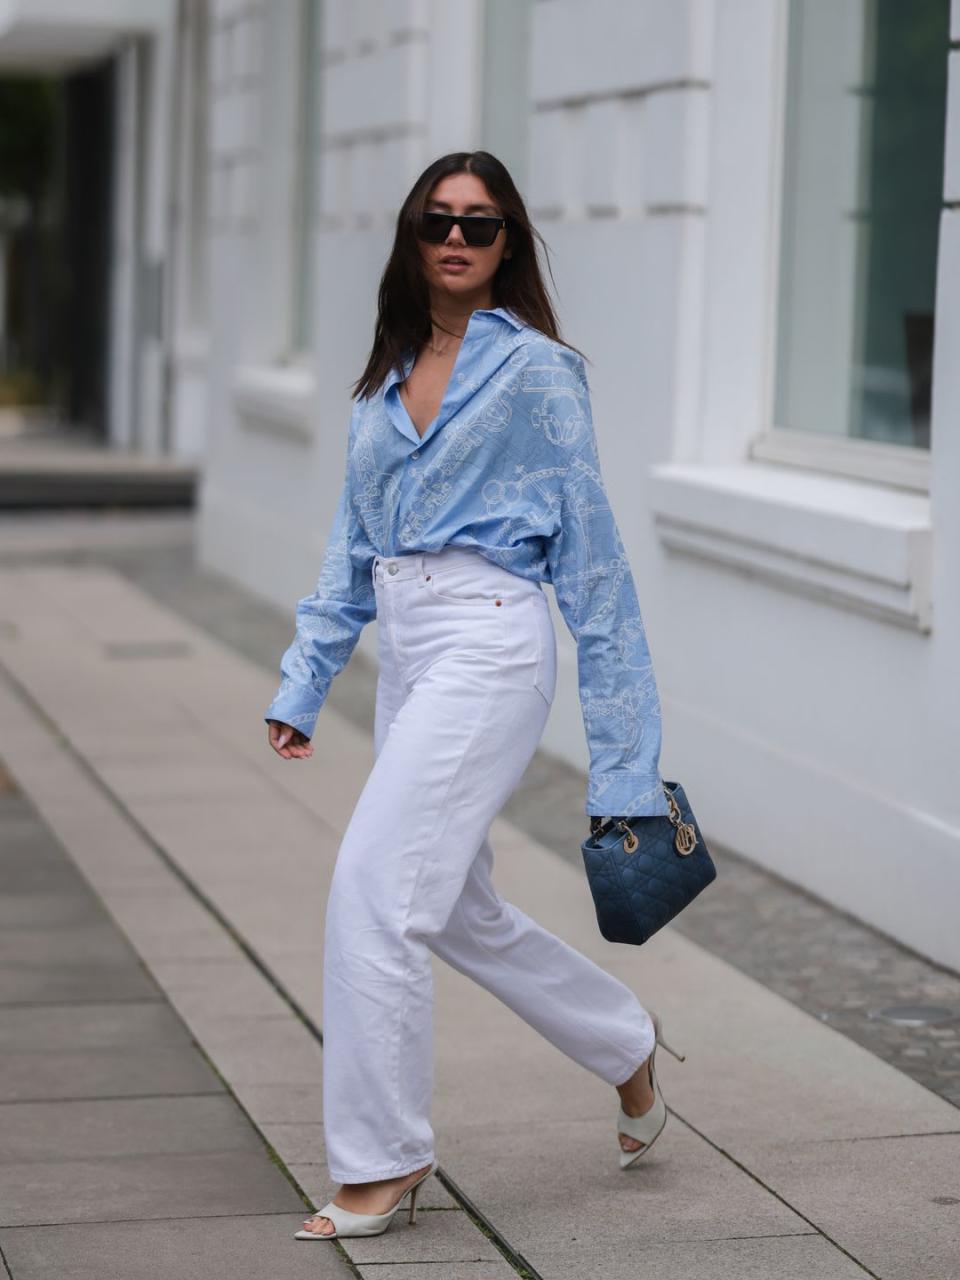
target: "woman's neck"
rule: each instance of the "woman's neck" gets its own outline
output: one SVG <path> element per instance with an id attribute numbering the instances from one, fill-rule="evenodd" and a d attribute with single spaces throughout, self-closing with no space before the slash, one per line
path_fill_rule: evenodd
<path id="1" fill-rule="evenodd" d="M 431 299 L 431 318 L 433 322 L 433 341 L 438 344 L 449 340 L 452 334 L 462 338 L 474 309 L 492 309 L 493 303 L 488 291 L 482 296 L 463 297 L 452 300 L 445 298 L 443 300 Z"/>

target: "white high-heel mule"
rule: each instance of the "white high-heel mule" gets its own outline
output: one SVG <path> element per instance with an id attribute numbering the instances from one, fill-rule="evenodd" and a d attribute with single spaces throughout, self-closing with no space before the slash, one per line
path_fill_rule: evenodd
<path id="1" fill-rule="evenodd" d="M 621 1103 L 617 1120 L 617 1131 L 646 1144 L 636 1150 L 626 1151 L 620 1148 L 620 1169 L 628 1168 L 647 1152 L 664 1128 L 668 1114 L 656 1076 L 655 1063 L 656 1048 L 661 1045 L 679 1061 L 685 1061 L 685 1056 L 673 1048 L 663 1039 L 660 1015 L 653 1011 L 649 1012 L 655 1031 L 655 1044 L 648 1059 L 651 1082 L 655 1096 L 653 1105 L 642 1116 L 632 1117 L 625 1112 Z"/>
<path id="2" fill-rule="evenodd" d="M 407 1187 L 391 1209 L 382 1214 L 368 1215 L 353 1212 L 330 1201 L 310 1217 L 327 1217 L 334 1223 L 335 1231 L 328 1233 L 311 1231 L 304 1229 L 297 1231 L 294 1238 L 300 1240 L 328 1240 L 340 1237 L 353 1237 L 379 1235 L 386 1231 L 405 1197 L 410 1194 L 409 1224 L 416 1224 L 416 1193 L 421 1184 L 437 1170 L 439 1161 L 435 1158 L 430 1167 L 413 1183 Z"/>

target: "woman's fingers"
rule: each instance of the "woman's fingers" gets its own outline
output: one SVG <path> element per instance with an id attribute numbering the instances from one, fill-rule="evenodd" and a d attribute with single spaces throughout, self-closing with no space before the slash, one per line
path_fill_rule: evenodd
<path id="1" fill-rule="evenodd" d="M 298 730 L 282 722 L 270 720 L 268 724 L 268 741 L 273 748 L 283 759 L 290 759 L 309 758 L 313 753 L 313 749 L 308 739 Z"/>
<path id="2" fill-rule="evenodd" d="M 268 739 L 270 744 L 277 753 L 285 758 L 289 758 L 289 744 L 296 731 L 290 726 L 278 721 L 270 720 L 268 724 Z"/>

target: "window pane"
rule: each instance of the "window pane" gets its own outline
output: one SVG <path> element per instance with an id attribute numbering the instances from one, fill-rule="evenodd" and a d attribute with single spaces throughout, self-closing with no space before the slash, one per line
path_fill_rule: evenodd
<path id="1" fill-rule="evenodd" d="M 929 447 L 930 382 L 938 230 L 942 196 L 950 0 L 790 0 L 783 178 L 775 424 L 781 427 L 923 447 Z"/>

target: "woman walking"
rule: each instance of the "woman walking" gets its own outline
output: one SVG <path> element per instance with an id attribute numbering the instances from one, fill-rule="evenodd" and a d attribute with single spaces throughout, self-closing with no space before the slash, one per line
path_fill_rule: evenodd
<path id="1" fill-rule="evenodd" d="M 491 991 L 559 1049 L 617 1089 L 620 1166 L 627 1167 L 648 1149 L 667 1119 L 653 1064 L 660 1025 L 626 986 L 499 896 L 491 881 L 490 825 L 519 781 L 537 747 L 555 694 L 556 642 L 543 582 L 551 582 L 564 620 L 577 642 L 580 698 L 590 751 L 586 814 L 630 816 L 669 813 L 659 769 L 660 707 L 633 579 L 603 487 L 582 356 L 561 340 L 536 259 L 535 234 L 511 176 L 495 156 L 479 151 L 445 154 L 422 172 L 400 209 L 393 248 L 382 277 L 373 348 L 354 392 L 344 483 L 315 592 L 298 603 L 296 637 L 281 661 L 281 684 L 266 715 L 270 745 L 285 759 L 307 759 L 318 710 L 367 622 L 377 617 L 379 663 L 372 766 L 339 848 L 326 909 L 323 984 L 323 1117 L 329 1170 L 340 1189 L 296 1236 L 304 1240 L 384 1231 L 407 1193 L 414 1222 L 417 1187 L 438 1167 L 430 1121 L 433 1052 L 431 952 Z"/>

